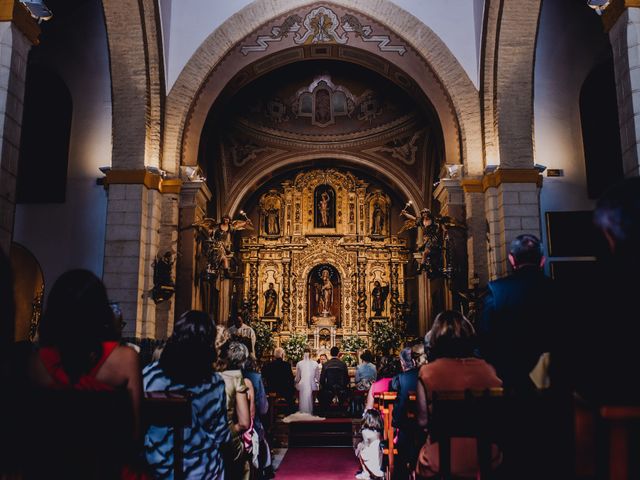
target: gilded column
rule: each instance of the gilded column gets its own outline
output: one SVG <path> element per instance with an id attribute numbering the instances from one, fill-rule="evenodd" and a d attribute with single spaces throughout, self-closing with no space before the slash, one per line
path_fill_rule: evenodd
<path id="1" fill-rule="evenodd" d="M 291 266 L 290 259 L 284 259 L 283 262 L 283 272 L 282 295 L 282 331 L 290 331 L 290 306 L 291 302 L 290 297 L 291 293 L 290 290 L 290 286 Z"/>
<path id="2" fill-rule="evenodd" d="M 252 317 L 256 318 L 258 314 L 258 264 L 257 259 L 251 259 L 249 267 L 250 267 L 250 282 L 249 299 L 251 307 Z"/>
<path id="3" fill-rule="evenodd" d="M 390 284 L 390 309 L 391 317 L 394 322 L 398 321 L 401 314 L 399 310 L 399 299 L 400 295 L 399 288 L 399 264 L 392 261 L 391 265 Z"/>
<path id="4" fill-rule="evenodd" d="M 357 278 L 358 294 L 357 304 L 358 306 L 358 331 L 366 331 L 366 313 L 367 309 L 366 304 L 366 258 L 358 258 L 357 264 L 358 272 Z"/>

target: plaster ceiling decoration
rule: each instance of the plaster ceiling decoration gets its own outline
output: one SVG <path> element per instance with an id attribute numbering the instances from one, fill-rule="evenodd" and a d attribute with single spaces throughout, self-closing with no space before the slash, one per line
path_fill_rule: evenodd
<path id="1" fill-rule="evenodd" d="M 393 52 L 401 56 L 405 54 L 408 49 L 403 45 L 394 45 L 388 35 L 374 34 L 373 29 L 370 25 L 363 25 L 356 15 L 350 14 L 344 14 L 341 18 L 330 8 L 326 6 L 320 6 L 309 11 L 304 18 L 296 14 L 288 16 L 281 25 L 274 25 L 270 31 L 270 35 L 259 35 L 253 39 L 255 43 L 242 45 L 240 51 L 245 56 L 253 52 L 265 52 L 273 42 L 279 42 L 291 35 L 294 43 L 299 45 L 320 44 L 336 44 L 345 45 L 349 43 L 356 44 L 360 42 L 377 44 L 377 48 L 382 52 Z"/>

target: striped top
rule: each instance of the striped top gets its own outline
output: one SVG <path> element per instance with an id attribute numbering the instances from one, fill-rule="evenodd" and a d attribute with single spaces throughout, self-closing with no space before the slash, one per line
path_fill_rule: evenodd
<path id="1" fill-rule="evenodd" d="M 227 420 L 225 385 L 221 376 L 217 373 L 213 373 L 210 381 L 194 387 L 188 387 L 175 383 L 164 374 L 157 361 L 143 368 L 143 384 L 145 392 L 165 391 L 170 392 L 189 392 L 192 397 L 192 426 L 184 429 L 184 470 L 186 479 L 220 480 L 224 478 L 224 468 L 220 449 L 221 445 L 229 440 L 229 430 Z M 154 477 L 160 479 L 173 479 L 173 427 L 150 426 L 145 436 L 145 455 L 148 463 L 154 472 Z"/>

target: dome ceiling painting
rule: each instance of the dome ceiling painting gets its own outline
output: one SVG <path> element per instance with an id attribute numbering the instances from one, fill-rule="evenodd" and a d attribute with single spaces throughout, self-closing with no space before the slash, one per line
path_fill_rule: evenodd
<path id="1" fill-rule="evenodd" d="M 286 158 L 295 160 L 297 155 L 308 158 L 315 153 L 324 158 L 331 158 L 332 153 L 338 156 L 357 156 L 381 167 L 399 169 L 415 184 L 415 189 L 424 193 L 431 173 L 432 159 L 437 157 L 441 140 L 439 124 L 423 105 L 426 99 L 416 99 L 387 79 L 358 65 L 330 60 L 315 60 L 286 65 L 255 79 L 233 94 L 225 96 L 212 108 L 203 136 L 201 164 L 210 172 L 213 168 L 219 178 L 218 187 L 229 193 L 251 171 L 260 171 Z"/>

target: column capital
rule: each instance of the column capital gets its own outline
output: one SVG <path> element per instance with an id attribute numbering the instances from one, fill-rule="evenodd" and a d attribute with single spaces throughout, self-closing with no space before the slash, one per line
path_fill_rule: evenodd
<path id="1" fill-rule="evenodd" d="M 610 4 L 603 13 L 602 20 L 605 32 L 609 32 L 614 26 L 625 11 L 629 8 L 640 7 L 640 0 L 611 0 Z"/>
<path id="2" fill-rule="evenodd" d="M 36 21 L 31 15 L 27 7 L 17 0 L 0 0 L 0 22 L 12 22 L 29 41 L 34 45 L 39 45 L 39 37 L 41 30 Z"/>
<path id="3" fill-rule="evenodd" d="M 159 174 L 146 169 L 128 170 L 112 169 L 107 171 L 104 180 L 105 187 L 112 184 L 134 184 L 143 185 L 149 189 L 157 190 L 161 193 L 170 193 L 179 194 L 183 184 L 182 180 L 177 178 L 164 178 Z"/>
<path id="4" fill-rule="evenodd" d="M 536 168 L 526 169 L 499 168 L 494 171 L 486 174 L 482 177 L 465 177 L 460 181 L 465 193 L 481 193 L 490 188 L 496 188 L 502 184 L 509 183 L 535 183 L 538 187 L 542 187 L 543 177 Z"/>

